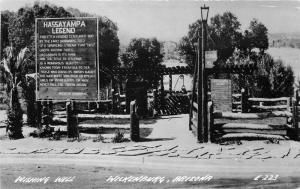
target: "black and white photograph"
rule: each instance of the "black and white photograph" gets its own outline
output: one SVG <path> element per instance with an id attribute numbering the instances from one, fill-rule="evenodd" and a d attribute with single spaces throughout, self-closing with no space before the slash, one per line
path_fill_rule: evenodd
<path id="1" fill-rule="evenodd" d="M 97 189 L 117 188 L 140 189 L 173 188 L 279 188 L 300 189 L 300 0 L 263 0 L 80 0 L 0 0 L 0 161 L 0 189 Z"/>

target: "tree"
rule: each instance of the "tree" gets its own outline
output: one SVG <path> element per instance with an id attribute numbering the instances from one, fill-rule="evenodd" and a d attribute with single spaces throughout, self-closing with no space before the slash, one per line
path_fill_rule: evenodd
<path id="1" fill-rule="evenodd" d="M 240 31 L 239 33 L 240 27 L 240 23 L 237 18 L 233 13 L 229 12 L 226 12 L 222 14 L 224 15 L 217 15 L 211 18 L 211 23 L 209 29 L 209 34 L 211 38 L 211 48 L 214 49 L 218 51 L 218 59 L 223 60 L 227 60 L 233 53 L 235 49 L 239 46 L 239 42 L 241 35 Z"/>
<path id="2" fill-rule="evenodd" d="M 0 47 L 1 51 L 0 53 L 2 54 L 3 53 L 3 49 L 7 46 L 9 45 L 8 35 L 8 31 L 9 21 L 13 16 L 13 12 L 8 11 L 4 11 L 2 12 L 1 13 L 1 49 Z"/>
<path id="3" fill-rule="evenodd" d="M 98 30 L 99 38 L 99 57 L 100 67 L 104 72 L 100 73 L 100 81 L 101 86 L 106 86 L 110 81 L 111 77 L 112 76 L 108 75 L 107 71 L 120 66 L 120 62 L 118 61 L 119 53 L 119 48 L 120 44 L 118 36 L 117 37 L 118 28 L 116 24 L 108 18 L 96 15 L 93 15 L 89 13 L 83 12 L 77 9 L 73 8 L 68 8 L 67 11 L 70 12 L 73 16 L 78 17 L 98 17 L 99 19 L 99 27 L 98 25 L 99 31 Z"/>
<path id="4" fill-rule="evenodd" d="M 22 120 L 23 114 L 19 100 L 18 92 L 18 88 L 22 86 L 22 82 L 24 82 L 24 75 L 21 68 L 30 62 L 30 56 L 28 47 L 22 49 L 19 54 L 13 46 L 9 47 L 5 48 L 4 58 L 1 61 L 1 73 L 2 77 L 5 81 L 7 88 L 7 93 L 9 97 L 9 102 L 8 117 L 7 115 L 8 121 L 7 130 L 9 134 L 9 137 L 14 139 L 23 138 L 22 131 L 22 126 L 23 122 Z"/>
<path id="5" fill-rule="evenodd" d="M 239 45 L 240 39 L 242 35 L 239 31 L 240 27 L 240 24 L 236 16 L 230 12 L 226 12 L 222 15 L 218 14 L 211 18 L 210 25 L 208 25 L 208 29 L 207 33 L 208 39 L 207 44 L 207 48 L 213 50 L 218 50 L 218 59 L 224 61 L 231 56 L 234 51 Z M 200 20 L 199 20 L 190 25 L 189 26 L 189 30 L 187 35 L 182 38 L 179 45 L 179 49 L 180 55 L 184 57 L 189 65 L 193 66 L 196 59 L 196 51 L 197 41 L 200 33 L 201 38 L 202 25 Z"/>
<path id="6" fill-rule="evenodd" d="M 250 93 L 253 97 L 258 97 L 273 98 L 285 96 L 292 96 L 294 91 L 294 74 L 292 68 L 289 66 L 285 66 L 281 60 L 275 60 L 268 54 L 256 54 L 252 52 L 251 58 L 245 56 L 235 52 L 234 56 L 229 59 L 231 63 L 236 62 L 241 62 L 244 64 L 248 64 L 251 62 L 257 62 L 257 69 L 251 75 L 247 74 L 243 74 L 242 69 L 240 74 L 230 76 L 233 80 L 233 85 L 235 89 L 239 91 L 243 88 L 247 87 Z"/>
<path id="7" fill-rule="evenodd" d="M 155 67 L 159 65 L 162 61 L 163 60 L 162 47 L 160 42 L 155 38 L 151 39 L 141 38 L 134 38 L 136 39 L 132 39 L 125 52 L 121 57 L 125 67 L 130 68 L 138 69 Z M 159 79 L 155 77 L 155 73 L 148 73 L 140 77 L 142 77 L 145 80 L 153 84 Z"/>
<path id="8" fill-rule="evenodd" d="M 13 14 L 12 18 L 10 20 L 8 28 L 8 34 L 9 42 L 14 44 L 17 51 L 19 51 L 23 48 L 28 47 L 31 52 L 35 52 L 35 18 L 50 18 L 69 17 L 73 16 L 62 7 L 50 6 L 47 4 L 40 5 L 37 1 L 33 7 L 23 7 L 19 9 L 17 13 Z M 29 69 L 33 70 L 35 69 L 34 60 L 30 66 L 29 64 Z"/>
<path id="9" fill-rule="evenodd" d="M 108 19 L 103 17 L 99 17 L 99 58 L 100 66 L 101 64 L 103 70 L 112 70 L 112 69 L 120 66 L 120 62 L 118 61 L 119 53 L 119 48 L 120 44 L 119 39 L 117 35 L 118 28 L 117 27 L 112 21 Z M 101 86 L 105 86 L 110 82 L 111 76 L 107 75 L 100 74 L 101 83 L 100 81 Z"/>
<path id="10" fill-rule="evenodd" d="M 257 19 L 253 19 L 250 23 L 249 29 L 250 35 L 250 47 L 251 49 L 256 48 L 258 48 L 262 54 L 266 49 L 268 49 L 269 44 L 268 41 L 268 30 L 265 25 L 260 22 L 259 23 Z"/>

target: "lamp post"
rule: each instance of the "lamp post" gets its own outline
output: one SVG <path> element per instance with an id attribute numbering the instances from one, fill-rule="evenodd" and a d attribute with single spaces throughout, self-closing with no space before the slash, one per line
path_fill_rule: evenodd
<path id="1" fill-rule="evenodd" d="M 198 96 L 198 119 L 198 141 L 201 142 L 208 142 L 208 124 L 207 115 L 208 111 L 207 98 L 208 85 L 207 78 L 207 74 L 205 68 L 205 55 L 207 40 L 207 22 L 209 10 L 209 8 L 204 5 L 201 9 L 201 13 L 202 33 L 202 41 L 200 45 L 200 40 L 198 40 L 198 47 L 202 47 L 197 49 L 200 56 L 198 56 L 198 91 L 199 89 Z M 200 34 L 199 37 L 200 39 Z"/>

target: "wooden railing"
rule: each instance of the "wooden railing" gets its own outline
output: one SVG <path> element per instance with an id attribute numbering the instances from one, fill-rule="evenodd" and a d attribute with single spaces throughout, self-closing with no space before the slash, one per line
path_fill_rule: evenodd
<path id="1" fill-rule="evenodd" d="M 299 135 L 299 123 L 300 119 L 298 119 L 300 115 L 300 98 L 297 92 L 297 97 L 293 104 L 293 112 L 290 105 L 291 98 L 287 97 L 275 98 L 250 98 L 245 102 L 249 108 L 250 113 L 222 112 L 218 112 L 218 110 L 214 110 L 211 105 L 208 117 L 210 121 L 209 126 L 210 132 L 210 137 L 212 142 L 221 140 L 242 138 L 241 139 L 278 139 L 297 139 Z"/>
<path id="2" fill-rule="evenodd" d="M 295 140 L 299 140 L 300 138 L 299 124 L 300 120 L 300 101 L 299 90 L 296 91 L 295 99 L 293 101 L 293 132 L 294 138 Z"/>
<path id="3" fill-rule="evenodd" d="M 286 111 L 291 111 L 290 102 L 290 97 L 283 97 L 279 98 L 249 98 L 248 101 L 250 105 L 251 110 L 254 111 L 273 111 L 277 110 Z"/>

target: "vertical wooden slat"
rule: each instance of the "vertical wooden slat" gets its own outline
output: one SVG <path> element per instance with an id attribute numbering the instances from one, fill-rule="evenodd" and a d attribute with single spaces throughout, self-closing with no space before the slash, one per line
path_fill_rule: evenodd
<path id="1" fill-rule="evenodd" d="M 197 65 L 198 63 L 197 80 L 198 84 L 197 85 L 197 96 L 198 112 L 197 123 L 198 121 L 197 128 L 197 136 L 198 142 L 202 143 L 203 141 L 203 126 L 202 122 L 203 116 L 202 110 L 203 104 L 202 105 L 203 99 L 203 75 L 202 70 L 203 72 L 202 57 L 202 46 L 201 44 L 202 38 L 200 38 L 200 32 L 199 30 L 198 39 L 198 56 Z"/>
<path id="2" fill-rule="evenodd" d="M 209 120 L 208 127 L 208 140 L 209 142 L 213 142 L 215 141 L 214 138 L 214 134 L 213 136 L 214 130 L 214 120 L 213 109 L 213 105 L 212 102 L 209 106 L 209 112 L 208 116 L 209 114 L 208 122 Z"/>
<path id="3" fill-rule="evenodd" d="M 169 74 L 169 92 L 171 95 L 172 91 L 172 74 Z"/>
<path id="4" fill-rule="evenodd" d="M 241 99 L 242 113 L 247 113 L 248 111 L 248 93 L 247 89 L 245 89 L 241 91 Z"/>
<path id="5" fill-rule="evenodd" d="M 194 65 L 195 65 L 193 77 L 192 95 L 191 97 L 190 104 L 189 120 L 189 130 L 192 130 L 191 124 L 193 123 L 191 121 L 193 117 L 192 111 L 193 113 L 193 106 L 194 100 L 196 96 L 195 94 L 196 88 L 196 83 L 197 73 L 198 65 L 197 67 L 198 63 L 197 65 L 198 56 L 198 52 L 197 54 L 197 58 Z"/>
<path id="6" fill-rule="evenodd" d="M 299 128 L 298 124 L 299 120 L 298 116 L 299 118 L 298 107 L 300 98 L 299 95 L 299 90 L 297 90 L 296 93 L 296 97 L 295 112 L 295 122 L 296 122 L 295 126 L 296 136 L 296 140 L 300 139 L 299 138 Z"/>

